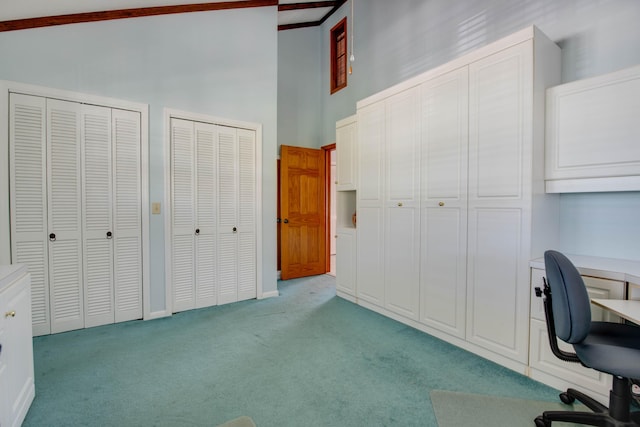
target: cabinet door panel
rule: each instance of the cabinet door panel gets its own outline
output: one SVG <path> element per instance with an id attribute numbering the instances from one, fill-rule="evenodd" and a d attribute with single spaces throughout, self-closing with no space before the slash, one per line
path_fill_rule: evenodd
<path id="1" fill-rule="evenodd" d="M 421 112 L 422 143 L 421 186 L 422 191 L 421 210 L 421 321 L 460 338 L 465 336 L 465 324 L 467 229 L 468 73 L 468 68 L 464 67 L 423 84 L 421 90 Z"/>
<path id="2" fill-rule="evenodd" d="M 357 244 L 358 248 L 357 261 L 357 291 L 358 297 L 382 307 L 384 299 L 384 261 L 383 221 L 382 208 L 378 207 L 360 207 L 358 211 L 358 219 Z"/>
<path id="3" fill-rule="evenodd" d="M 530 118 L 532 114 L 532 40 L 505 50 L 473 63 L 469 67 L 469 200 L 496 199 L 523 199 L 523 190 L 525 177 L 531 176 L 530 155 L 524 155 L 530 152 L 532 140 L 532 127 Z"/>
<path id="4" fill-rule="evenodd" d="M 358 199 L 369 202 L 378 201 L 382 202 L 383 182 L 383 161 L 385 129 L 385 112 L 384 103 L 378 103 L 359 110 L 358 115 L 359 130 L 358 135 L 358 159 L 359 157 L 358 170 L 359 178 Z"/>
<path id="5" fill-rule="evenodd" d="M 193 168 L 194 146 L 193 122 L 171 118 L 171 164 L 172 186 L 171 190 L 172 206 L 172 239 L 173 255 L 172 260 L 173 312 L 181 311 L 194 308 L 195 304 L 194 267 L 195 222 L 194 211 L 195 196 Z"/>
<path id="6" fill-rule="evenodd" d="M 10 93 L 9 147 L 10 153 L 10 191 L 12 259 L 14 263 L 26 264 L 31 275 L 32 301 L 32 326 L 34 335 L 50 334 L 50 310 L 49 291 L 47 214 L 46 119 L 46 102 L 44 98 Z"/>
<path id="7" fill-rule="evenodd" d="M 385 209 L 385 237 L 384 254 L 385 266 L 384 270 L 385 302 L 387 308 L 414 320 L 418 320 L 419 314 L 419 255 L 420 251 L 419 244 L 419 214 L 417 208 L 404 206 Z"/>
<path id="8" fill-rule="evenodd" d="M 112 202 L 112 161 L 111 138 L 111 109 L 105 107 L 82 106 L 82 154 L 83 216 L 84 286 L 85 328 L 114 322 L 114 301 L 113 248 L 112 237 L 106 233 L 113 233 Z"/>
<path id="9" fill-rule="evenodd" d="M 84 309 L 82 259 L 81 151 L 80 126 L 81 104 L 48 99 L 47 104 L 48 210 L 48 232 L 56 236 L 49 239 L 50 297 L 52 332 L 56 333 L 84 327 Z"/>
<path id="10" fill-rule="evenodd" d="M 195 207 L 196 227 L 198 231 L 195 238 L 195 277 L 196 307 L 205 307 L 217 304 L 217 277 L 216 232 L 217 212 L 216 181 L 217 177 L 216 160 L 216 129 L 214 125 L 196 122 L 194 128 L 196 145 L 195 168 L 196 203 Z"/>
<path id="11" fill-rule="evenodd" d="M 386 171 L 385 199 L 389 201 L 406 203 L 410 201 L 417 202 L 419 197 L 419 152 L 418 99 L 418 88 L 413 88 L 393 96 L 386 101 L 386 138 L 385 145 Z"/>
<path id="12" fill-rule="evenodd" d="M 336 288 L 341 291 L 355 297 L 356 291 L 355 285 L 356 281 L 356 273 L 355 269 L 356 263 L 356 248 L 355 231 L 339 231 L 337 232 L 336 249 Z"/>
<path id="13" fill-rule="evenodd" d="M 357 160 L 356 155 L 357 133 L 357 124 L 354 117 L 350 123 L 336 127 L 336 164 L 337 172 L 336 191 L 352 190 L 356 190 L 356 180 Z"/>
<path id="14" fill-rule="evenodd" d="M 441 207 L 435 208 L 424 208 L 421 229 L 422 240 L 421 251 L 420 289 L 421 297 L 421 321 L 425 323 L 459 337 L 465 336 L 466 267 L 466 209 Z"/>
<path id="15" fill-rule="evenodd" d="M 469 210 L 469 244 L 467 282 L 467 339 L 477 344 L 514 359 L 526 362 L 528 335 L 528 286 L 522 287 L 517 285 L 521 282 L 523 264 L 520 257 L 521 223 L 522 213 L 520 209 L 483 208 Z M 528 269 L 525 273 L 525 284 L 528 276 Z"/>
<path id="16" fill-rule="evenodd" d="M 138 112 L 112 109 L 113 173 L 114 177 L 113 188 L 114 231 L 113 235 L 114 247 L 114 262 L 115 280 L 114 285 L 115 317 L 116 322 L 142 318 L 142 197 L 141 178 L 142 174 L 141 137 L 141 118 Z"/>
<path id="17" fill-rule="evenodd" d="M 238 129 L 238 183 L 239 187 L 238 228 L 239 241 L 237 266 L 238 270 L 238 301 L 257 297 L 257 287 L 256 224 L 257 220 L 256 205 L 256 135 L 254 131 Z"/>

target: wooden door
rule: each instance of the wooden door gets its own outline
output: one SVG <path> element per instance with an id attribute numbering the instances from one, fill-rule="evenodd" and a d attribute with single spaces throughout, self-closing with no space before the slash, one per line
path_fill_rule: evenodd
<path id="1" fill-rule="evenodd" d="M 280 182 L 281 204 L 280 208 L 282 221 L 281 230 L 281 276 L 283 280 L 326 273 L 325 183 L 325 175 L 324 154 L 322 150 L 288 146 L 282 145 L 281 150 L 281 171 Z"/>

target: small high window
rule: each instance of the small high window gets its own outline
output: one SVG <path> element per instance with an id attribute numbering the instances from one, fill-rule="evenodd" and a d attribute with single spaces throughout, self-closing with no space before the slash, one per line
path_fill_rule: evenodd
<path id="1" fill-rule="evenodd" d="M 331 88 L 330 92 L 332 94 L 347 86 L 347 18 L 345 17 L 330 30 L 330 52 L 331 62 L 330 66 L 331 74 Z"/>

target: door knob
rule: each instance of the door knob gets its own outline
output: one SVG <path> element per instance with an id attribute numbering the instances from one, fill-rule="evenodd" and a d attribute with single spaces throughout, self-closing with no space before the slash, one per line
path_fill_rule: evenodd
<path id="1" fill-rule="evenodd" d="M 286 224 L 289 223 L 288 219 L 285 218 L 283 222 Z"/>
<path id="2" fill-rule="evenodd" d="M 398 202 L 397 205 L 398 207 L 402 207 L 403 205 L 403 203 L 402 202 Z"/>
<path id="3" fill-rule="evenodd" d="M 237 232 L 237 227 L 233 227 L 232 231 L 235 233 Z"/>
<path id="4" fill-rule="evenodd" d="M 438 205 L 441 207 L 445 205 L 445 203 L 441 201 L 441 203 L 440 201 Z"/>
<path id="5" fill-rule="evenodd" d="M 112 237 L 112 232 L 110 231 L 109 230 L 106 234 L 107 239 L 111 239 Z"/>
<path id="6" fill-rule="evenodd" d="M 15 310 L 10 311 L 5 313 L 5 318 L 9 318 L 10 317 L 12 318 L 16 316 L 16 314 Z"/>
<path id="7" fill-rule="evenodd" d="M 50 241 L 54 241 L 56 240 L 56 236 L 55 233 L 50 233 L 49 236 Z"/>
<path id="8" fill-rule="evenodd" d="M 195 234 L 198 235 L 200 231 L 198 227 L 196 230 L 195 228 Z"/>

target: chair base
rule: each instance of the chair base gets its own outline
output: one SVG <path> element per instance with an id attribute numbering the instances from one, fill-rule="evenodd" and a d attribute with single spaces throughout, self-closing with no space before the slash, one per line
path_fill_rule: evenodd
<path id="1" fill-rule="evenodd" d="M 594 412 L 562 411 L 546 411 L 534 420 L 536 427 L 551 427 L 553 421 L 573 423 L 592 426 L 609 427 L 640 427 L 640 412 L 630 412 L 631 395 L 629 379 L 614 376 L 613 381 L 613 386 L 610 392 L 609 408 L 608 408 L 592 398 L 577 390 L 569 388 L 566 392 L 560 394 L 560 398 L 563 403 L 570 404 L 578 400 Z"/>

